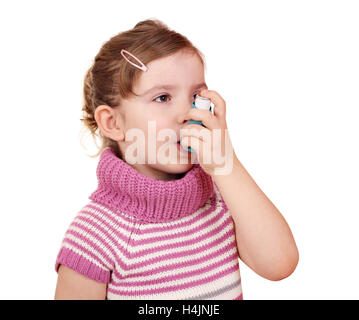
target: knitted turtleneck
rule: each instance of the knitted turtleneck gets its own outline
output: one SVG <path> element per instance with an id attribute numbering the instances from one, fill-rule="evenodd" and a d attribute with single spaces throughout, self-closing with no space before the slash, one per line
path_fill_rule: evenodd
<path id="1" fill-rule="evenodd" d="M 199 164 L 193 164 L 192 168 L 180 179 L 168 181 L 153 179 L 139 172 L 134 168 L 115 154 L 111 148 L 107 148 L 101 154 L 97 169 L 98 186 L 97 190 L 90 195 L 89 199 L 113 209 L 117 209 L 123 212 L 131 215 L 143 221 L 152 222 L 165 222 L 174 220 L 191 214 L 203 206 L 213 193 L 213 185 L 211 176 L 204 171 Z"/>

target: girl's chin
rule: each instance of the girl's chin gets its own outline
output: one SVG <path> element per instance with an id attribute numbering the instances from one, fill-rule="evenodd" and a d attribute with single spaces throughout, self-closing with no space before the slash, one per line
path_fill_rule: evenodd
<path id="1" fill-rule="evenodd" d="M 177 153 L 177 158 L 175 155 L 174 159 L 171 158 L 169 162 L 166 164 L 161 164 L 161 163 L 158 158 L 155 166 L 158 170 L 169 173 L 178 174 L 183 173 L 189 170 L 193 167 L 194 164 L 198 163 L 197 160 L 196 154 L 190 152 L 182 151 Z"/>

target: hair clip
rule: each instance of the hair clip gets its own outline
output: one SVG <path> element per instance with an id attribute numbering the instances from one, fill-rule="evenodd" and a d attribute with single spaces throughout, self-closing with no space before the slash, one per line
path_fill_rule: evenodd
<path id="1" fill-rule="evenodd" d="M 121 55 L 131 64 L 136 67 L 144 71 L 147 71 L 148 69 L 139 59 L 129 52 L 123 49 L 121 51 Z M 127 57 L 125 57 L 124 53 L 127 53 L 128 54 L 138 61 L 141 65 L 142 66 L 137 65 L 129 60 Z"/>

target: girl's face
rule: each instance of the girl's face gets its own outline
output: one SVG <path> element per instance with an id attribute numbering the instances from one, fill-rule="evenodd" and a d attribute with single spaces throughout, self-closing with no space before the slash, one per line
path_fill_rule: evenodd
<path id="1" fill-rule="evenodd" d="M 147 64 L 148 70 L 143 72 L 132 90 L 140 96 L 124 100 L 121 106 L 124 120 L 125 134 L 132 128 L 141 131 L 145 140 L 144 150 L 142 154 L 131 152 L 132 156 L 140 159 L 140 163 L 136 163 L 131 166 L 146 175 L 157 179 L 168 180 L 179 178 L 192 167 L 196 157 L 195 153 L 189 152 L 177 147 L 177 143 L 180 139 L 180 130 L 187 122 L 180 122 L 180 118 L 188 112 L 195 97 L 202 89 L 207 88 L 204 77 L 204 68 L 198 55 L 184 51 L 180 51 L 169 56 L 155 60 Z M 124 156 L 127 147 L 134 144 L 137 138 L 131 138 L 131 141 L 119 141 L 119 148 Z M 157 133 L 165 128 L 174 135 L 170 138 L 165 133 L 164 141 L 160 141 Z M 163 164 L 158 161 L 161 156 L 165 155 L 169 159 L 169 164 Z M 171 144 L 175 152 L 171 152 L 165 147 Z M 148 154 L 149 148 L 151 153 L 150 158 Z"/>

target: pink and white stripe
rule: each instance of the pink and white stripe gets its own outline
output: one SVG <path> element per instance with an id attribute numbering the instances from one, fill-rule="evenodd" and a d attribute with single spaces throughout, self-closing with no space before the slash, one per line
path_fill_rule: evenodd
<path id="1" fill-rule="evenodd" d="M 94 280 L 107 283 L 107 299 L 136 300 L 142 299 L 167 300 L 193 299 L 234 300 L 242 299 L 241 281 L 233 220 L 215 184 L 214 192 L 207 202 L 193 214 L 171 221 L 155 223 L 141 220 L 123 212 L 106 206 L 95 201 L 91 201 L 80 210 L 66 232 L 57 257 L 55 269 L 58 270 L 59 265 L 63 264 Z"/>

